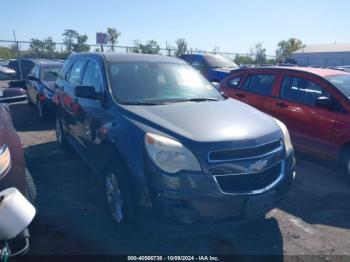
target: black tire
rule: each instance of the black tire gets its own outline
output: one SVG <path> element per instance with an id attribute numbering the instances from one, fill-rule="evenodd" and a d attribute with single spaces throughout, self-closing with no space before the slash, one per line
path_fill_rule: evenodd
<path id="1" fill-rule="evenodd" d="M 125 235 L 132 231 L 135 226 L 134 220 L 135 216 L 135 202 L 133 197 L 132 192 L 128 178 L 128 174 L 126 168 L 124 168 L 122 164 L 114 161 L 115 163 L 111 164 L 109 168 L 106 170 L 104 178 L 105 196 L 110 215 L 114 223 L 116 228 L 121 235 Z"/>
<path id="2" fill-rule="evenodd" d="M 28 89 L 26 89 L 26 93 L 28 105 L 33 106 L 33 103 L 30 98 L 28 93 Z"/>
<path id="3" fill-rule="evenodd" d="M 41 103 L 39 99 L 37 99 L 37 103 L 36 106 L 38 115 L 41 120 L 45 119 L 46 117 L 46 116 Z"/>
<path id="4" fill-rule="evenodd" d="M 26 170 L 25 177 L 26 188 L 24 189 L 27 191 L 25 191 L 27 199 L 32 203 L 34 203 L 36 201 L 37 195 L 37 190 L 33 179 L 31 175 L 28 170 Z"/>
<path id="5" fill-rule="evenodd" d="M 56 116 L 55 130 L 57 143 L 58 143 L 60 148 L 64 150 L 68 150 L 70 148 L 66 136 L 62 127 L 61 121 L 59 116 Z"/>

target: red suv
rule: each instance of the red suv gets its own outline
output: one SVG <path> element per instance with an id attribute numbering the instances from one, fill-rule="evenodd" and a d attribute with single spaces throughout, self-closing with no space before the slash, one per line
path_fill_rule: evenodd
<path id="1" fill-rule="evenodd" d="M 350 177 L 350 78 L 350 73 L 336 70 L 313 68 L 291 67 L 263 67 L 255 68 L 237 69 L 220 82 L 221 90 L 228 96 L 249 104 L 277 118 L 286 124 L 290 132 L 294 146 L 298 150 L 321 158 L 340 162 L 347 170 L 346 174 Z"/>

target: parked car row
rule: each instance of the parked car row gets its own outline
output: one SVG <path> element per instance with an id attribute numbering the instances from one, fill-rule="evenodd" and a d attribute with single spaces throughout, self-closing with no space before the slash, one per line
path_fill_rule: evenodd
<path id="1" fill-rule="evenodd" d="M 184 55 L 182 60 L 167 57 L 133 54 L 92 53 L 71 55 L 64 63 L 55 61 L 37 61 L 27 77 L 26 91 L 29 103 L 35 104 L 40 117 L 55 116 L 57 141 L 63 149 L 70 147 L 77 151 L 93 170 L 104 178 L 106 198 L 113 218 L 118 227 L 124 227 L 142 216 L 144 221 L 184 224 L 234 224 L 263 216 L 287 193 L 295 175 L 294 152 L 291 141 L 297 150 L 325 159 L 340 162 L 350 176 L 350 138 L 347 133 L 350 90 L 350 74 L 339 70 L 293 67 L 287 65 L 252 68 L 239 68 L 234 64 L 216 55 Z M 210 82 L 220 81 L 220 91 L 216 90 Z M 218 200 L 223 204 L 218 209 Z"/>

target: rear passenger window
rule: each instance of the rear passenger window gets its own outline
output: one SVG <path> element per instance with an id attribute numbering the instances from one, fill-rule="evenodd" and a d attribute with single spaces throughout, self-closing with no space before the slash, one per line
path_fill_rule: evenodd
<path id="1" fill-rule="evenodd" d="M 315 102 L 318 97 L 323 96 L 330 97 L 329 93 L 325 91 L 322 87 L 312 81 L 302 78 L 296 77 L 292 77 L 286 76 L 283 80 L 280 92 L 280 97 L 286 100 L 300 103 L 313 106 L 315 105 Z"/>
<path id="2" fill-rule="evenodd" d="M 84 68 L 86 61 L 84 60 L 79 60 L 74 63 L 73 67 L 72 67 L 67 80 L 69 82 L 73 85 L 78 85 Z"/>
<path id="3" fill-rule="evenodd" d="M 272 74 L 255 74 L 257 75 L 252 75 L 248 76 L 242 87 L 243 90 L 254 93 L 262 95 L 271 95 L 276 76 Z"/>
<path id="4" fill-rule="evenodd" d="M 238 87 L 240 82 L 242 78 L 241 76 L 236 76 L 238 77 L 235 77 L 228 81 L 228 87 L 232 88 L 236 88 Z"/>

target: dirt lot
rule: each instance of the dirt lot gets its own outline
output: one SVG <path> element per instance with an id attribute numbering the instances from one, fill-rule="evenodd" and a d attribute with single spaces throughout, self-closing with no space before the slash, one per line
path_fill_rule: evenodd
<path id="1" fill-rule="evenodd" d="M 49 121 L 40 121 L 34 109 L 25 103 L 10 106 L 15 126 L 21 138 L 25 153 L 28 168 L 32 174 L 38 189 L 37 215 L 31 227 L 31 254 L 199 254 L 215 252 L 217 246 L 221 246 L 226 253 L 239 254 L 258 254 L 323 255 L 325 260 L 331 259 L 327 255 L 350 255 L 350 186 L 336 170 L 301 157 L 297 157 L 297 178 L 289 197 L 275 209 L 269 213 L 265 221 L 226 231 L 196 236 L 164 240 L 151 236 L 140 239 L 136 233 L 126 240 L 119 237 L 116 233 L 109 217 L 103 196 L 102 185 L 99 180 L 86 166 L 74 152 L 66 152 L 59 149 L 55 141 L 54 123 Z"/>

